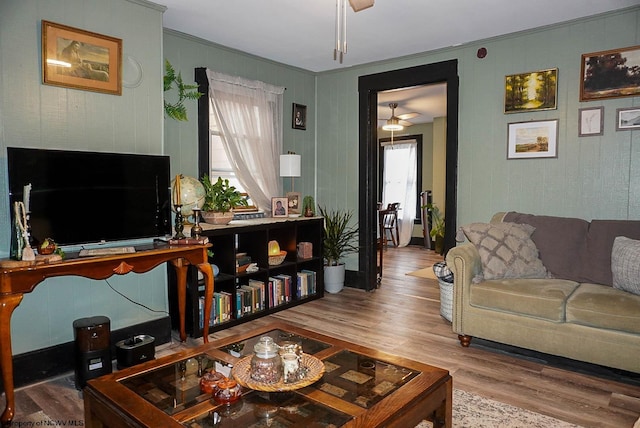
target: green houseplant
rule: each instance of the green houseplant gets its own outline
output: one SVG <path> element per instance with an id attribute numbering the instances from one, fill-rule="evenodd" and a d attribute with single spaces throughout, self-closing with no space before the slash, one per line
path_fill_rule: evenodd
<path id="1" fill-rule="evenodd" d="M 220 224 L 228 224 L 233 218 L 233 214 L 232 210 L 237 207 L 248 206 L 247 198 L 240 193 L 235 187 L 230 185 L 229 180 L 218 177 L 217 182 L 211 182 L 210 177 L 205 173 L 200 180 L 205 190 L 205 198 L 202 209 L 202 216 L 207 223 Z"/>
<path id="2" fill-rule="evenodd" d="M 165 60 L 165 74 L 163 78 L 163 86 L 164 92 L 170 91 L 175 84 L 175 86 L 178 92 L 178 99 L 175 103 L 171 103 L 164 99 L 164 106 L 165 114 L 169 117 L 179 121 L 187 121 L 186 107 L 183 102 L 188 99 L 198 100 L 203 94 L 197 91 L 199 85 L 193 84 L 185 84 L 182 79 L 180 72 L 176 73 L 173 67 L 168 60 Z"/>
<path id="3" fill-rule="evenodd" d="M 313 217 L 315 214 L 315 204 L 314 199 L 312 196 L 308 195 L 303 198 L 303 203 L 302 210 L 304 216 L 307 217 Z"/>
<path id="4" fill-rule="evenodd" d="M 351 220 L 353 215 L 353 211 L 335 210 L 328 210 L 320 206 L 319 211 L 324 220 L 323 252 L 323 256 L 325 260 L 324 273 L 325 291 L 332 293 L 336 293 L 342 290 L 344 284 L 345 266 L 342 261 L 343 257 L 349 254 L 358 252 L 359 248 L 356 242 L 359 232 L 357 226 L 350 225 Z"/>
<path id="5" fill-rule="evenodd" d="M 431 211 L 431 219 L 432 223 L 430 233 L 430 235 L 435 244 L 435 252 L 439 254 L 443 253 L 444 246 L 445 226 L 445 222 L 443 217 L 440 212 L 439 208 L 435 204 L 429 203 L 431 204 L 427 204 L 427 208 Z"/>

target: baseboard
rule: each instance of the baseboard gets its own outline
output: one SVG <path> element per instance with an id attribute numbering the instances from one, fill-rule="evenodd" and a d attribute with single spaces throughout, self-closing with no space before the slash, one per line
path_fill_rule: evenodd
<path id="1" fill-rule="evenodd" d="M 65 343 L 13 356 L 14 386 L 18 387 L 42 381 L 75 370 L 74 342 Z M 171 323 L 170 316 L 161 318 L 116 330 L 112 330 L 110 335 L 111 353 L 113 360 L 116 356 L 115 344 L 119 341 L 138 334 L 147 334 L 154 337 L 156 345 L 167 343 L 171 341 Z M 0 390 L 3 390 L 1 384 Z"/>

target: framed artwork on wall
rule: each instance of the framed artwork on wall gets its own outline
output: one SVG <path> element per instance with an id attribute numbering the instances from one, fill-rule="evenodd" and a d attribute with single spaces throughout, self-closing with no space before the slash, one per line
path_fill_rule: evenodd
<path id="1" fill-rule="evenodd" d="M 616 131 L 625 130 L 635 130 L 640 129 L 640 107 L 633 107 L 631 108 L 621 108 L 617 109 L 616 120 Z"/>
<path id="2" fill-rule="evenodd" d="M 295 129 L 306 130 L 306 113 L 307 107 L 304 105 L 293 103 L 292 123 L 292 127 Z"/>
<path id="3" fill-rule="evenodd" d="M 507 159 L 556 158 L 557 154 L 558 119 L 553 120 L 535 121 L 508 123 L 508 146 Z"/>
<path id="4" fill-rule="evenodd" d="M 558 68 L 550 69 L 505 76 L 505 88 L 504 113 L 514 113 L 556 109 L 557 107 L 557 86 Z"/>
<path id="5" fill-rule="evenodd" d="M 590 101 L 600 99 L 634 96 L 640 96 L 640 45 L 626 48 L 583 54 L 581 58 L 580 101 Z"/>
<path id="6" fill-rule="evenodd" d="M 595 107 L 591 108 L 583 108 L 579 109 L 578 125 L 579 127 L 579 136 L 599 136 L 603 135 L 604 115 L 604 107 Z"/>
<path id="7" fill-rule="evenodd" d="M 272 217 L 288 217 L 288 201 L 287 197 L 273 197 L 272 200 Z"/>
<path id="8" fill-rule="evenodd" d="M 116 95 L 122 95 L 122 40 L 115 38 L 43 20 L 42 25 L 42 77 L 45 84 L 105 93 Z"/>

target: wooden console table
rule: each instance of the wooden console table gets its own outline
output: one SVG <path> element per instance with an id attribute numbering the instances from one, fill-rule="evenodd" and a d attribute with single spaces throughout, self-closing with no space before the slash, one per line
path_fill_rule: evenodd
<path id="1" fill-rule="evenodd" d="M 33 291 L 38 284 L 47 278 L 72 275 L 95 279 L 107 279 L 115 274 L 122 275 L 130 272 L 144 273 L 165 262 L 170 262 L 176 269 L 179 311 L 180 315 L 180 339 L 186 341 L 185 322 L 186 282 L 188 264 L 194 265 L 202 272 L 205 278 L 204 343 L 208 342 L 208 331 L 210 310 L 213 294 L 213 271 L 208 261 L 207 248 L 211 245 L 186 245 L 172 246 L 162 243 L 136 246 L 136 253 L 79 258 L 77 253 L 69 253 L 64 261 L 17 267 L 0 267 L 0 366 L 6 400 L 5 410 L 0 418 L 1 426 L 10 426 L 15 412 L 15 397 L 14 393 L 11 331 L 10 322 L 13 311 L 21 302 L 25 293 Z"/>

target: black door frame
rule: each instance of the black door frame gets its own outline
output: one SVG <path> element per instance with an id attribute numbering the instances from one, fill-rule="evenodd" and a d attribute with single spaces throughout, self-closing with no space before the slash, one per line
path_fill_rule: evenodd
<path id="1" fill-rule="evenodd" d="M 393 89 L 439 83 L 447 83 L 446 173 L 445 210 L 446 219 L 445 228 L 445 252 L 455 246 L 455 238 L 457 211 L 458 120 L 459 82 L 457 71 L 457 59 L 436 63 L 423 65 L 369 75 L 360 76 L 358 84 L 359 96 L 359 184 L 359 243 L 361 250 L 359 254 L 359 283 L 368 291 L 375 289 L 377 276 L 376 256 L 378 223 L 377 218 L 377 168 L 378 164 L 377 135 L 377 92 Z"/>

